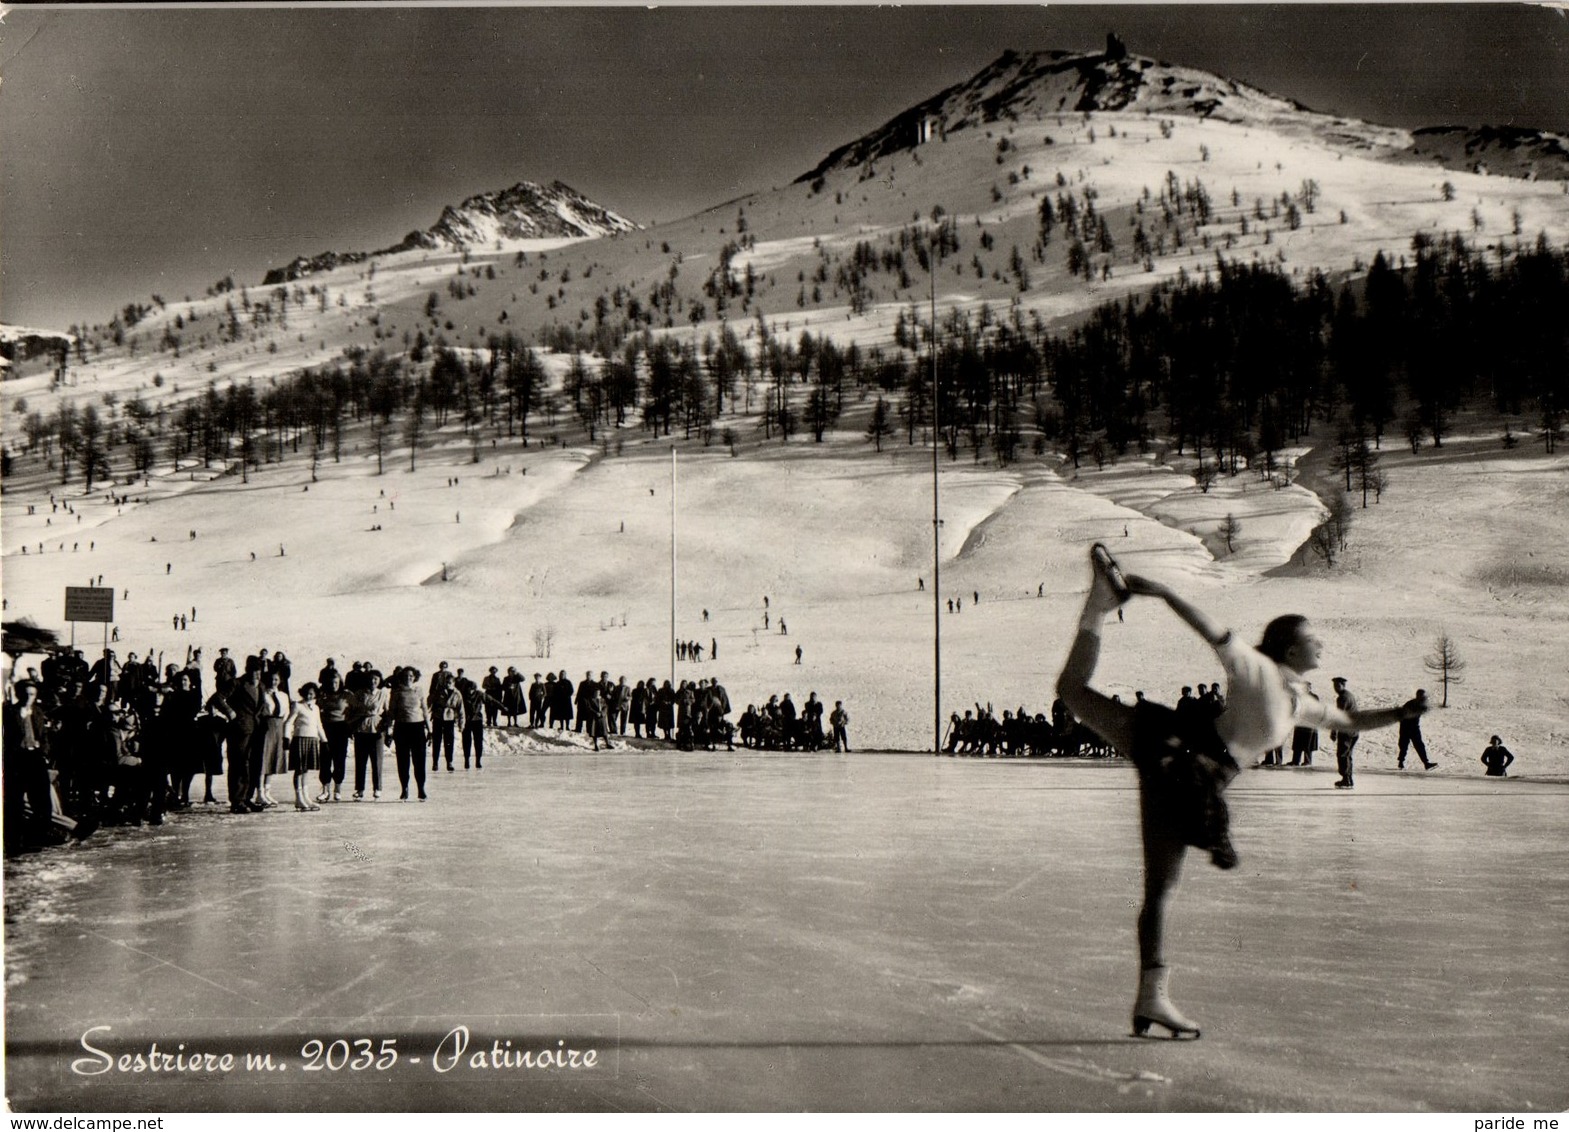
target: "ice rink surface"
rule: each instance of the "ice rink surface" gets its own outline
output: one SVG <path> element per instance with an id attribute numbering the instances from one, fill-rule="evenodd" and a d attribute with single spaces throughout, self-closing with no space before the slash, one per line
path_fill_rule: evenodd
<path id="1" fill-rule="evenodd" d="M 1125 765 L 875 755 L 619 752 L 599 756 L 494 753 L 483 770 L 432 776 L 430 801 L 326 804 L 319 813 L 182 813 L 161 829 L 108 830 L 84 844 L 6 865 L 6 1094 L 14 1110 L 530 1110 L 1561 1111 L 1569 1094 L 1569 785 L 1359 770 L 1355 792 L 1333 791 L 1329 768 L 1246 772 L 1230 791 L 1241 869 L 1225 874 L 1190 854 L 1167 941 L 1174 1001 L 1204 1027 L 1196 1043 L 1131 1039 L 1139 869 L 1134 772 Z M 213 1057 L 194 1069 L 135 1072 L 156 1042 L 159 1054 Z M 577 1067 L 520 1066 L 521 1051 L 574 1051 Z"/>

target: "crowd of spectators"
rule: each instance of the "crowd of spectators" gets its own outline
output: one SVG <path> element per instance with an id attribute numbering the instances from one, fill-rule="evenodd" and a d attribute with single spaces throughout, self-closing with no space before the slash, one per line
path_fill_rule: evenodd
<path id="1" fill-rule="evenodd" d="M 825 706 L 813 690 L 798 709 L 789 692 L 772 695 L 761 708 L 749 703 L 739 720 L 738 729 L 744 747 L 760 750 L 792 750 L 815 751 L 831 746 L 834 751 L 849 751 L 848 730 L 849 717 L 841 701 L 836 701 L 833 711 L 828 713 L 829 731 L 824 731 Z"/>
<path id="2" fill-rule="evenodd" d="M 628 743 L 668 743 L 682 750 L 736 748 L 729 695 L 718 679 L 614 681 L 603 671 L 574 683 L 566 670 L 526 679 L 513 667 L 503 676 L 495 665 L 478 681 L 443 660 L 427 682 L 418 668 L 400 664 L 387 674 L 369 661 L 356 661 L 344 672 L 330 657 L 313 679 L 300 684 L 285 653 L 261 649 L 236 661 L 225 647 L 207 666 L 200 648 L 188 648 L 183 662 L 164 663 L 162 655 L 128 653 L 122 662 L 112 648 L 90 666 L 78 648 L 59 649 L 7 686 L 4 725 L 5 848 L 8 855 L 86 837 L 101 825 L 162 825 L 167 814 L 199 806 L 224 807 L 235 815 L 254 814 L 282 804 L 272 789 L 280 775 L 293 786 L 293 807 L 309 813 L 334 802 L 378 800 L 393 787 L 383 776 L 384 753 L 394 752 L 399 800 L 427 800 L 428 772 L 483 767 L 486 728 L 501 726 L 586 735 L 596 751 Z M 815 750 L 825 746 L 822 705 L 812 693 L 798 719 L 788 694 L 742 716 L 740 731 L 746 747 Z M 842 704 L 837 739 L 849 749 Z"/>
<path id="3" fill-rule="evenodd" d="M 1074 718 L 1060 698 L 1053 701 L 1049 715 L 1020 706 L 1017 710 L 1005 709 L 999 718 L 991 704 L 976 704 L 974 709 L 951 713 L 941 749 L 945 755 L 987 757 L 1115 757 L 1116 750 Z M 1224 697 L 1218 685 L 1199 684 L 1197 696 L 1190 685 L 1183 687 L 1175 709 L 1180 713 L 1206 713 L 1213 719 L 1224 709 Z M 1142 701 L 1145 693 L 1138 691 L 1135 699 Z"/>

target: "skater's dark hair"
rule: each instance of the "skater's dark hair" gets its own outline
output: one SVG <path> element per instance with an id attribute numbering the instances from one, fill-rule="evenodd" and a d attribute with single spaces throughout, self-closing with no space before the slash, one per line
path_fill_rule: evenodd
<path id="1" fill-rule="evenodd" d="M 1308 620 L 1305 616 L 1297 614 L 1288 614 L 1277 617 L 1266 626 L 1258 647 L 1258 651 L 1278 663 L 1284 661 L 1286 654 L 1296 642 L 1301 627 Z"/>

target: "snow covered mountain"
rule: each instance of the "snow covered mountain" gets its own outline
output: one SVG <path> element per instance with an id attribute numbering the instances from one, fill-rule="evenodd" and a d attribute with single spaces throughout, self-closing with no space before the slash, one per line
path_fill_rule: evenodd
<path id="1" fill-rule="evenodd" d="M 493 246 L 497 242 L 559 238 L 590 238 L 635 230 L 639 225 L 591 201 L 558 180 L 547 187 L 524 181 L 500 192 L 476 195 L 455 208 L 448 206 L 435 226 L 423 233 L 415 232 L 406 237 L 403 247 L 460 248 Z"/>
<path id="2" fill-rule="evenodd" d="M 1266 129 L 1285 137 L 1308 138 L 1379 157 L 1425 160 L 1464 170 L 1477 165 L 1476 149 L 1491 153 L 1502 149 L 1531 161 L 1538 177 L 1569 179 L 1569 154 L 1558 137 L 1533 131 L 1470 130 L 1454 132 L 1444 128 L 1416 132 L 1323 113 L 1233 79 L 1128 53 L 1113 34 L 1104 53 L 1076 53 L 1058 50 L 1007 51 L 975 75 L 907 109 L 876 130 L 831 152 L 819 165 L 796 180 L 812 181 L 835 169 L 854 168 L 932 140 L 996 123 L 1100 112 L 1142 112 L 1151 116 L 1198 118 Z M 1508 166 L 1512 173 L 1521 158 L 1515 155 Z"/>
<path id="3" fill-rule="evenodd" d="M 546 186 L 524 181 L 503 190 L 472 196 L 456 206 L 446 206 L 437 222 L 429 229 L 412 231 L 397 244 L 374 252 L 326 252 L 314 257 L 299 257 L 286 266 L 270 270 L 263 280 L 266 285 L 282 283 L 382 255 L 418 249 L 481 250 L 511 251 L 516 244 L 532 241 L 586 239 L 637 230 L 638 224 L 592 201 L 558 180 Z"/>

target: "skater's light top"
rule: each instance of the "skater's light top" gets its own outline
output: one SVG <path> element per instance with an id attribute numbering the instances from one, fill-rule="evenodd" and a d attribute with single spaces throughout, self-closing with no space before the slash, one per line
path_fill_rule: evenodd
<path id="1" fill-rule="evenodd" d="M 1228 677 L 1226 708 L 1216 720 L 1216 730 L 1234 758 L 1240 762 L 1285 744 L 1295 726 L 1353 728 L 1352 720 L 1338 708 L 1315 697 L 1302 674 L 1317 667 L 1322 647 L 1303 619 L 1295 622 L 1288 644 L 1272 647 L 1268 631 L 1263 645 L 1282 657 L 1274 660 L 1260 649 L 1242 643 L 1232 631 L 1214 646 Z"/>

